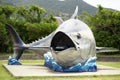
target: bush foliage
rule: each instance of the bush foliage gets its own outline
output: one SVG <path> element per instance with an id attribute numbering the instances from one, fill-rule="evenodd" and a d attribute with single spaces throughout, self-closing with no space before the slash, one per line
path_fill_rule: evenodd
<path id="1" fill-rule="evenodd" d="M 57 23 L 53 16 L 54 15 L 47 15 L 45 9 L 39 6 L 35 5 L 31 5 L 27 7 L 23 6 L 21 6 L 15 7 L 17 6 L 3 5 L 5 6 L 0 6 L 0 52 L 11 52 L 12 50 L 12 44 L 13 44 L 11 40 L 12 40 L 10 35 L 9 34 L 8 30 L 6 28 L 5 23 L 9 23 L 9 24 L 13 25 L 13 26 L 20 35 L 24 42 L 26 43 L 30 43 L 30 42 L 43 37 L 47 35 L 52 32 L 52 31 L 56 29 L 57 25 Z M 96 14 L 92 15 L 88 14 L 89 13 L 83 12 L 79 17 L 79 18 L 88 24 L 93 31 L 96 41 L 97 46 L 112 47 L 114 47 L 120 49 L 120 11 L 117 11 L 109 9 L 104 8 L 100 6 L 99 5 L 98 11 L 97 9 Z"/>
<path id="2" fill-rule="evenodd" d="M 30 43 L 30 42 L 43 37 L 47 35 L 52 32 L 52 31 L 56 29 L 57 25 L 57 23 L 53 16 L 54 15 L 47 15 L 44 8 L 41 7 L 36 5 L 30 5 L 29 7 L 21 6 L 15 7 L 17 6 L 3 5 L 5 6 L 0 6 L 0 52 L 11 52 L 12 50 L 12 41 L 11 36 L 10 36 L 8 31 L 5 25 L 5 23 L 9 23 L 9 24 L 13 25 L 13 26 L 17 32 L 18 32 L 25 43 Z"/>
<path id="3" fill-rule="evenodd" d="M 91 15 L 85 12 L 84 12 L 79 16 L 80 18 L 81 19 L 89 25 L 93 31 L 96 41 L 97 46 L 112 47 L 114 47 L 120 49 L 120 11 L 118 11 L 110 9 L 103 8 L 102 6 L 98 6 L 98 9 L 95 15 Z"/>

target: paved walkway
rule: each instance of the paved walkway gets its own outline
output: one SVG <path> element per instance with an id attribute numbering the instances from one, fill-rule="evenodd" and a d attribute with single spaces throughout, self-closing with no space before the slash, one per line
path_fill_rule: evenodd
<path id="1" fill-rule="evenodd" d="M 98 71 L 96 72 L 65 72 L 67 73 L 59 72 L 55 72 L 46 67 L 42 65 L 33 64 L 35 65 L 31 64 L 17 65 L 10 65 L 4 64 L 3 66 L 14 76 L 18 77 L 19 75 L 19 77 L 28 76 L 81 76 L 96 75 L 120 75 L 120 68 L 115 68 L 104 66 L 98 65 Z"/>

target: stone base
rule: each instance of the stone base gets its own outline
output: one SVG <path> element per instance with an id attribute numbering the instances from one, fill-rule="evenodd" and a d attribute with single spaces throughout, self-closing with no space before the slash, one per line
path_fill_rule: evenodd
<path id="1" fill-rule="evenodd" d="M 10 65 L 4 64 L 3 66 L 14 76 L 18 77 L 31 76 L 82 76 L 97 75 L 120 75 L 120 68 L 115 68 L 104 66 L 98 65 L 97 68 L 98 68 L 97 72 L 56 72 L 52 70 L 51 70 L 48 68 L 42 65 L 36 64 L 30 64 L 16 65 Z"/>

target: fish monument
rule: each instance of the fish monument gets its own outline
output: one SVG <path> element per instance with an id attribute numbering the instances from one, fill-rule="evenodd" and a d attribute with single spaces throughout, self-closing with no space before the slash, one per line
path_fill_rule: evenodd
<path id="1" fill-rule="evenodd" d="M 78 6 L 77 6 L 74 13 L 71 18 L 65 21 L 64 21 L 59 17 L 55 17 L 59 24 L 58 28 L 50 34 L 44 38 L 28 44 L 25 44 L 22 40 L 18 34 L 15 29 L 13 29 L 12 25 L 8 24 L 6 24 L 7 27 L 12 37 L 14 45 L 13 47 L 14 53 L 12 57 L 11 55 L 8 59 L 8 64 L 11 65 L 22 65 L 19 61 L 20 58 L 24 50 L 35 52 L 34 53 L 40 54 L 41 50 L 47 51 L 45 53 L 41 53 L 44 57 L 45 62 L 44 65 L 55 71 L 66 72 L 93 72 L 97 71 L 96 58 L 97 60 L 96 53 L 101 52 L 108 52 L 119 51 L 118 49 L 105 47 L 97 47 L 93 33 L 87 24 L 86 24 L 77 18 L 78 8 Z"/>

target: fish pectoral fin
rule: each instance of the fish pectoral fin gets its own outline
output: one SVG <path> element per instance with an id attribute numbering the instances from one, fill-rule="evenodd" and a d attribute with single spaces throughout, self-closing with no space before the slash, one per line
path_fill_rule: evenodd
<path id="1" fill-rule="evenodd" d="M 120 51 L 120 50 L 112 47 L 96 47 L 96 49 L 97 53 L 104 52 L 116 52 Z"/>

